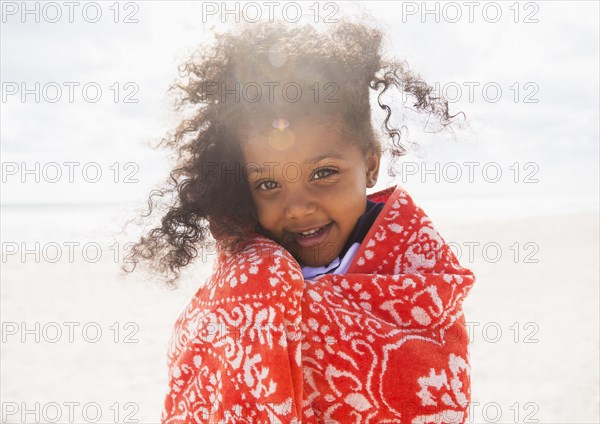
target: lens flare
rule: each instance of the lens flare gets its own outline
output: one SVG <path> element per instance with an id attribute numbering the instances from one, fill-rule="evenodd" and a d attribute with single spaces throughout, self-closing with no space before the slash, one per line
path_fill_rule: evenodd
<path id="1" fill-rule="evenodd" d="M 280 118 L 275 120 L 274 120 L 272 124 L 273 128 L 280 129 L 278 130 L 283 130 L 289 127 L 289 123 L 286 119 Z"/>
<path id="2" fill-rule="evenodd" d="M 269 133 L 268 141 L 270 146 L 277 150 L 285 150 L 290 148 L 293 144 L 295 140 L 295 137 L 293 133 L 289 128 L 289 122 L 282 118 L 273 121 L 273 125 L 274 129 Z"/>

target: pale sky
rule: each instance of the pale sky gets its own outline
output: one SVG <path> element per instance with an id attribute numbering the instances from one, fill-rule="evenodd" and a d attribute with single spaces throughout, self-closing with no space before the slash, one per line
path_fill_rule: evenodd
<path id="1" fill-rule="evenodd" d="M 473 183 L 465 175 L 457 183 L 439 182 L 408 175 L 395 180 L 435 210 L 453 198 L 471 199 L 472 204 L 483 208 L 469 211 L 472 215 L 498 213 L 507 198 L 523 199 L 522 211 L 532 210 L 531 201 L 543 199 L 541 209 L 553 207 L 580 210 L 598 210 L 599 110 L 599 40 L 598 1 L 560 1 L 522 2 L 510 9 L 513 2 L 479 2 L 470 23 L 466 2 L 429 2 L 432 11 L 437 3 L 440 11 L 423 15 L 422 2 L 337 2 L 336 16 L 351 14 L 360 7 L 369 12 L 377 23 L 386 27 L 386 53 L 404 59 L 431 84 L 437 83 L 458 100 L 450 105 L 467 113 L 469 128 L 428 135 L 417 125 L 409 125 L 411 139 L 422 145 L 424 157 L 407 156 L 407 162 L 447 163 L 479 162 Z M 117 24 L 109 3 L 101 2 L 102 16 L 96 24 L 84 21 L 81 8 L 75 10 L 71 24 L 66 6 L 58 23 L 50 23 L 57 11 L 40 9 L 40 23 L 35 23 L 35 15 L 21 15 L 21 2 L 5 2 L 2 7 L 1 40 L 1 74 L 3 97 L 0 107 L 2 161 L 27 164 L 57 162 L 98 163 L 104 172 L 99 182 L 93 185 L 80 178 L 69 184 L 66 174 L 58 183 L 20 181 L 20 176 L 3 174 L 2 204 L 31 203 L 144 202 L 148 192 L 167 175 L 168 163 L 165 151 L 151 151 L 148 143 L 156 143 L 173 125 L 166 88 L 177 78 L 177 66 L 198 43 L 206 39 L 210 26 L 223 27 L 218 16 L 206 16 L 198 2 L 122 2 Z M 37 81 L 54 97 L 53 85 L 63 86 L 61 101 L 35 103 L 31 94 L 23 104 L 19 94 L 7 94 L 23 83 L 32 88 Z M 80 87 L 89 82 L 101 86 L 103 96 L 96 104 L 84 101 Z M 504 173 L 498 183 L 489 183 L 482 176 L 482 167 L 493 161 Z M 114 103 L 115 82 L 119 83 L 120 96 L 131 94 L 139 103 Z M 496 86 L 503 90 L 498 102 L 492 103 L 481 88 L 486 85 L 493 95 Z M 73 104 L 69 102 L 66 82 L 79 83 Z M 383 166 L 377 188 L 383 188 L 392 183 Z M 130 174 L 140 182 L 127 184 L 121 181 Z M 115 162 L 120 171 L 118 184 L 113 181 Z M 302 3 L 306 18 L 313 2 Z M 128 14 L 138 23 L 122 23 Z M 497 8 L 502 12 L 497 22 L 493 22 Z M 474 87 L 472 102 L 469 98 L 469 84 Z M 538 183 L 523 183 L 527 175 Z M 322 10 L 321 19 L 335 9 Z M 538 103 L 525 103 L 526 96 Z M 264 3 L 254 2 L 265 11 Z M 94 10 L 86 10 L 89 18 Z"/>

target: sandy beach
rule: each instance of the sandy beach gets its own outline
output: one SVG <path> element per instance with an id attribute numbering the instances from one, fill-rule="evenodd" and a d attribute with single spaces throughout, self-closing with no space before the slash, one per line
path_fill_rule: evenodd
<path id="1" fill-rule="evenodd" d="M 488 422 L 595 423 L 599 421 L 598 234 L 599 216 L 596 212 L 578 214 L 474 223 L 433 220 L 441 234 L 459 256 L 462 265 L 475 270 L 478 280 L 464 306 L 471 339 L 472 399 L 470 422 Z M 187 300 L 209 275 L 211 256 L 185 270 L 181 288 L 170 291 L 149 280 L 144 273 L 121 277 L 112 249 L 108 248 L 96 263 L 75 253 L 73 263 L 64 257 L 52 264 L 49 250 L 36 261 L 35 256 L 5 255 L 2 268 L 2 373 L 3 423 L 52 422 L 60 412 L 59 422 L 68 422 L 69 412 L 78 420 L 105 422 L 158 423 L 167 381 L 166 352 L 172 324 Z"/>

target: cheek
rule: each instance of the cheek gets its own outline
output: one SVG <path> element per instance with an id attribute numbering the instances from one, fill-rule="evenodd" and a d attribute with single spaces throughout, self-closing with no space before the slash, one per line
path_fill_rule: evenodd
<path id="1" fill-rule="evenodd" d="M 257 217 L 260 224 L 262 226 L 266 229 L 272 229 L 277 221 L 275 210 L 274 206 L 269 206 L 266 202 L 255 199 L 254 201 Z"/>

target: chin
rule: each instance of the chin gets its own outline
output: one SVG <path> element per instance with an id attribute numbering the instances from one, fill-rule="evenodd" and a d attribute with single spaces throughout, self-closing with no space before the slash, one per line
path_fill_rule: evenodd
<path id="1" fill-rule="evenodd" d="M 339 254 L 339 251 L 332 252 L 331 248 L 327 249 L 326 254 L 328 256 L 315 259 L 315 252 L 310 249 L 303 250 L 292 237 L 283 239 L 279 238 L 275 240 L 284 247 L 296 260 L 300 265 L 305 266 L 316 267 L 329 265 Z M 321 249 L 325 249 L 325 247 L 321 247 Z"/>
<path id="2" fill-rule="evenodd" d="M 301 259 L 299 259 L 299 263 L 303 266 L 307 266 L 314 267 L 324 266 L 325 265 L 314 261 L 305 261 Z"/>

